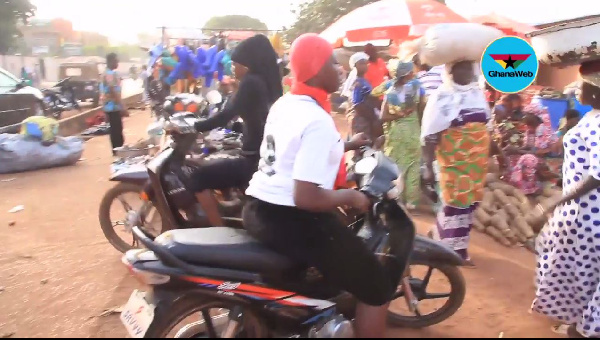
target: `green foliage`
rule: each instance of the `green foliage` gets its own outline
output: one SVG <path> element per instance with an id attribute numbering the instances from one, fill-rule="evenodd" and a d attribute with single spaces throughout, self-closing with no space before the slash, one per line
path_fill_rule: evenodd
<path id="1" fill-rule="evenodd" d="M 213 17 L 206 22 L 203 28 L 205 30 L 242 30 L 246 29 L 251 30 L 260 30 L 267 31 L 268 29 L 266 24 L 259 20 L 245 15 L 227 15 L 221 16 Z"/>
<path id="2" fill-rule="evenodd" d="M 288 42 L 292 41 L 300 35 L 306 33 L 320 33 L 343 16 L 355 9 L 377 1 L 378 0 L 313 0 L 301 4 L 298 9 L 293 11 L 297 16 L 297 20 L 285 33 L 285 37 Z M 441 3 L 445 5 L 445 0 L 435 0 Z"/>
<path id="3" fill-rule="evenodd" d="M 35 14 L 36 7 L 31 4 L 29 0 L 0 0 L 0 54 L 6 54 L 10 48 L 15 46 L 17 39 L 21 34 L 17 27 L 18 22 L 21 21 L 25 25 L 31 17 Z"/>

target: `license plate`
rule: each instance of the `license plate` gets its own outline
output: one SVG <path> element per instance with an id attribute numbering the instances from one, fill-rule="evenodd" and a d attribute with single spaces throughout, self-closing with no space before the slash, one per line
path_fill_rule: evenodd
<path id="1" fill-rule="evenodd" d="M 131 337 L 136 338 L 142 338 L 144 337 L 154 318 L 154 312 L 155 306 L 148 303 L 145 299 L 145 293 L 135 290 L 130 297 L 127 303 L 123 309 L 120 318 Z"/>
<path id="2" fill-rule="evenodd" d="M 89 91 L 90 91 L 94 90 L 94 86 L 86 86 L 85 89 Z"/>

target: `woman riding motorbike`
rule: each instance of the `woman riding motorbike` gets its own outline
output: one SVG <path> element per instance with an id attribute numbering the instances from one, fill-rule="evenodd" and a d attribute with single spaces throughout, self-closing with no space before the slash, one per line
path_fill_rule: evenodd
<path id="1" fill-rule="evenodd" d="M 261 159 L 258 171 L 254 175 L 246 192 L 251 197 L 243 212 L 244 227 L 253 236 L 275 251 L 285 255 L 297 263 L 315 267 L 332 283 L 355 296 L 359 301 L 356 312 L 356 332 L 359 337 L 382 337 L 385 331 L 387 306 L 396 288 L 377 258 L 364 243 L 331 212 L 339 206 L 349 206 L 361 211 L 367 211 L 371 203 L 364 194 L 354 190 L 331 190 L 340 179 L 345 181 L 344 151 L 357 149 L 368 142 L 360 135 L 347 143 L 342 140 L 329 113 L 328 95 L 339 88 L 339 79 L 334 63 L 332 47 L 323 39 L 314 34 L 307 34 L 298 38 L 291 46 L 290 63 L 294 81 L 291 92 L 277 101 L 270 110 L 265 127 L 264 138 L 260 149 Z"/>
<path id="2" fill-rule="evenodd" d="M 218 204 L 211 190 L 246 186 L 257 168 L 259 159 L 259 148 L 263 138 L 264 126 L 269 109 L 274 102 L 283 94 L 281 79 L 277 62 L 277 55 L 267 37 L 263 35 L 256 35 L 241 42 L 236 48 L 231 56 L 235 77 L 240 81 L 238 91 L 227 103 L 222 111 L 206 120 L 197 122 L 195 126 L 197 131 L 202 132 L 225 126 L 235 117 L 240 116 L 244 122 L 241 154 L 234 156 L 230 155 L 207 160 L 202 166 L 196 168 L 190 176 L 189 188 L 195 192 L 198 201 L 204 210 L 210 224 L 214 226 L 224 225 L 223 221 L 218 209 Z"/>

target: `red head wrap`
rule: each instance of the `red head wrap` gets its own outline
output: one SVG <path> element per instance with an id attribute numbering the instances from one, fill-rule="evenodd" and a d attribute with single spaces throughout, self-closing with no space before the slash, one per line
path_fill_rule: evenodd
<path id="1" fill-rule="evenodd" d="M 290 50 L 290 67 L 294 80 L 291 90 L 291 94 L 304 95 L 309 96 L 316 100 L 327 112 L 331 112 L 331 106 L 328 100 L 328 94 L 325 90 L 309 86 L 304 83 L 316 76 L 333 54 L 333 49 L 327 41 L 315 34 L 310 33 L 299 36 L 293 43 Z"/>

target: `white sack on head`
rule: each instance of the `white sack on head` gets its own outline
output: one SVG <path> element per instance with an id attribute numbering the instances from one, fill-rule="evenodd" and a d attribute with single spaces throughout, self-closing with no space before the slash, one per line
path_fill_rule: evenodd
<path id="1" fill-rule="evenodd" d="M 421 39 L 419 47 L 419 56 L 421 63 L 434 66 L 453 63 L 465 60 L 480 62 L 483 53 L 489 44 L 495 40 L 503 36 L 502 32 L 495 28 L 479 24 L 471 23 L 450 23 L 448 24 L 439 24 L 429 28 Z"/>

